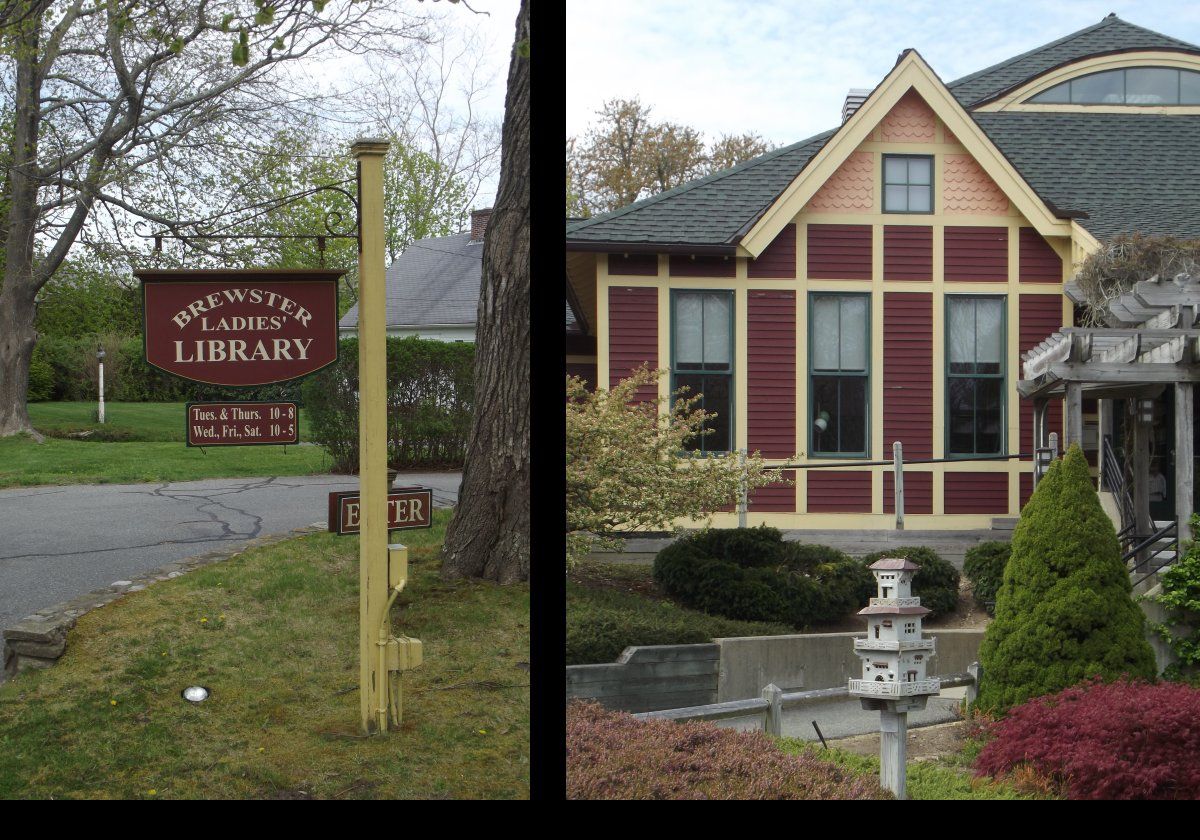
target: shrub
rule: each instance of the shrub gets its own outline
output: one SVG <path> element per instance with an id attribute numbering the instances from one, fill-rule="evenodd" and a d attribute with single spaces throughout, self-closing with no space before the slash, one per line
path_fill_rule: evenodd
<path id="1" fill-rule="evenodd" d="M 1161 591 L 1155 598 L 1166 610 L 1169 623 L 1155 628 L 1169 643 L 1176 660 L 1167 666 L 1162 676 L 1175 680 L 1195 681 L 1200 675 L 1200 539 L 1188 542 L 1181 557 L 1160 575 Z M 1190 522 L 1192 535 L 1200 534 L 1200 515 L 1193 514 Z"/>
<path id="2" fill-rule="evenodd" d="M 921 567 L 914 576 L 912 588 L 913 595 L 921 598 L 921 605 L 931 610 L 930 617 L 952 613 L 957 607 L 960 576 L 957 569 L 933 550 L 922 546 L 905 546 L 865 555 L 860 562 L 868 567 L 875 562 L 884 558 L 907 559 Z"/>
<path id="3" fill-rule="evenodd" d="M 27 399 L 31 402 L 47 401 L 54 397 L 54 374 L 53 369 L 43 353 L 39 353 L 36 346 L 30 363 Z"/>
<path id="4" fill-rule="evenodd" d="M 792 630 L 788 624 L 738 621 L 686 609 L 670 602 L 656 601 L 639 595 L 611 590 L 596 590 L 569 584 L 566 621 L 566 664 L 612 663 L 628 646 L 708 643 L 715 638 L 726 637 L 786 634 Z"/>
<path id="5" fill-rule="evenodd" d="M 974 598 L 978 604 L 986 609 L 989 614 L 994 614 L 996 595 L 1001 583 L 1005 566 L 1011 554 L 1011 543 L 1003 541 L 989 541 L 973 546 L 965 552 L 963 572 L 971 582 Z"/>
<path id="6" fill-rule="evenodd" d="M 734 619 L 788 623 L 797 628 L 838 619 L 857 606 L 863 605 L 875 588 L 869 572 L 864 575 L 861 564 L 828 546 L 804 546 L 784 542 L 778 529 L 763 527 L 743 529 L 705 530 L 678 540 L 657 553 L 653 577 L 665 593 L 688 607 Z"/>
<path id="7" fill-rule="evenodd" d="M 623 713 L 607 711 L 598 704 L 575 701 L 568 706 L 566 739 L 567 761 L 567 796 L 571 799 L 884 799 L 891 795 L 880 788 L 877 779 L 860 775 L 809 755 L 787 755 L 764 733 L 744 733 L 701 722 L 679 724 L 667 721 L 641 721 Z"/>
<path id="8" fill-rule="evenodd" d="M 1149 679 L 1155 676 L 1154 656 L 1144 636 L 1144 614 L 1131 598 L 1131 586 L 1111 521 L 1102 509 L 1081 450 L 1074 444 L 1063 460 L 1054 463 L 1023 510 L 1013 536 L 1011 557 L 1005 568 L 996 603 L 995 619 L 989 624 L 979 652 L 984 674 L 977 702 L 982 709 L 1001 712 L 1028 699 L 1061 690 L 1097 674 L 1110 681 L 1125 674 Z"/>
<path id="9" fill-rule="evenodd" d="M 387 339 L 388 423 L 388 464 L 395 469 L 442 467 L 462 467 L 471 420 L 474 344 L 448 343 L 411 337 Z M 342 339 L 337 363 L 302 381 L 301 396 L 309 418 L 313 440 L 325 446 L 332 457 L 334 472 L 356 472 L 358 467 L 358 339 Z"/>
<path id="10" fill-rule="evenodd" d="M 1120 681 L 1105 684 L 1095 679 L 1049 696 L 1036 699 L 1010 709 L 1005 719 L 992 727 L 992 738 L 983 749 L 976 763 L 977 773 L 995 776 L 1015 773 L 1024 765 L 1054 779 L 1070 799 L 1195 799 L 1200 797 L 1200 765 L 1195 756 L 1200 743 L 1200 690 L 1179 684 Z"/>

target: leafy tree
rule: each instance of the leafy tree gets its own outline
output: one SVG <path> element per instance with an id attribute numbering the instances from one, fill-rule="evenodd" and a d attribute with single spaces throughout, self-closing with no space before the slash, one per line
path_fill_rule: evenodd
<path id="1" fill-rule="evenodd" d="M 1012 550 L 997 597 L 995 617 L 987 629 L 979 654 L 984 673 L 977 704 L 984 710 L 1004 711 L 1031 698 L 1052 693 L 1095 676 L 1111 681 L 1124 675 L 1152 679 L 1156 673 L 1153 653 L 1144 636 L 1144 615 L 1131 598 L 1131 586 L 1112 523 L 1101 507 L 1084 456 L 1077 444 L 1072 446 L 1063 460 L 1054 463 L 1023 510 L 1012 540 Z"/>
<path id="2" fill-rule="evenodd" d="M 781 480 L 780 470 L 768 470 L 757 454 L 741 462 L 737 453 L 696 459 L 683 453 L 688 442 L 703 434 L 712 415 L 694 407 L 701 395 L 686 397 L 679 393 L 666 417 L 659 414 L 660 399 L 635 402 L 639 387 L 657 383 L 664 372 L 641 367 L 610 390 L 588 391 L 580 377 L 567 377 L 566 438 L 566 474 L 568 559 L 574 561 L 595 547 L 620 548 L 619 532 L 667 529 L 678 519 L 709 519 L 712 513 L 737 502 L 742 485 L 751 489 Z"/>
<path id="3" fill-rule="evenodd" d="M 739 135 L 723 135 L 711 145 L 708 155 L 708 171 L 713 172 L 723 170 L 771 151 L 771 145 L 755 132 Z"/>
<path id="4" fill-rule="evenodd" d="M 35 326 L 40 336 L 76 337 L 86 335 L 116 334 L 125 335 L 140 334 L 142 325 L 141 302 L 136 289 L 116 268 L 90 253 L 83 253 L 76 257 L 69 257 L 39 293 Z"/>

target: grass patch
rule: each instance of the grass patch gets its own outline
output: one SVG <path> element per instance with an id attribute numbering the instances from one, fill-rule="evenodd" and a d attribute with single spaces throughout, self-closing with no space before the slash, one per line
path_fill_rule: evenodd
<path id="1" fill-rule="evenodd" d="M 612 662 L 627 646 L 704 643 L 719 637 L 794 633 L 793 628 L 783 624 L 732 620 L 685 608 L 665 599 L 655 588 L 649 566 L 582 561 L 569 573 L 567 585 L 567 624 L 566 661 L 567 665 Z"/>
<path id="2" fill-rule="evenodd" d="M 1020 791 L 1012 785 L 974 776 L 957 756 L 930 761 L 909 762 L 906 771 L 906 791 L 908 800 L 949 800 L 1032 799 L 1053 798 Z M 786 753 L 811 756 L 829 761 L 860 774 L 878 779 L 880 770 L 879 758 L 859 755 L 835 748 L 826 750 L 809 741 L 785 738 L 778 741 L 781 749 Z"/>
<path id="3" fill-rule="evenodd" d="M 405 533 L 410 550 L 410 583 L 393 610 L 394 631 L 423 639 L 426 664 L 404 675 L 404 720 L 401 731 L 373 739 L 358 736 L 358 538 L 319 534 L 257 549 L 131 595 L 82 617 L 70 636 L 67 653 L 54 669 L 22 674 L 0 687 L 0 798 L 519 798 L 528 796 L 529 717 L 528 706 L 529 587 L 440 580 L 438 553 L 450 512 L 438 510 L 432 531 Z M 179 697 L 180 690 L 202 683 L 214 692 L 206 703 L 192 707 Z"/>

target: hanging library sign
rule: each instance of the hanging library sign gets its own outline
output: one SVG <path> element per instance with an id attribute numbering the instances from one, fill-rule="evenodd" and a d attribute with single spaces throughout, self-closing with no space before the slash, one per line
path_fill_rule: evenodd
<path id="1" fill-rule="evenodd" d="M 343 271 L 303 269 L 284 270 L 145 270 L 133 272 L 143 285 L 145 361 L 156 368 L 191 381 L 221 386 L 248 387 L 280 383 L 304 377 L 336 362 L 338 350 L 338 318 L 337 285 Z"/>

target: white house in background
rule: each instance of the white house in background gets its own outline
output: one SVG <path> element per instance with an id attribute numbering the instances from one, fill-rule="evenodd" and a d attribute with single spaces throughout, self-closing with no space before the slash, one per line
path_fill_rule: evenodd
<path id="1" fill-rule="evenodd" d="M 386 323 L 388 336 L 412 336 L 448 342 L 474 342 L 481 280 L 483 241 L 492 208 L 471 211 L 471 231 L 449 236 L 423 239 L 411 243 L 386 271 L 387 291 Z M 358 309 L 357 302 L 338 323 L 343 338 L 357 335 Z"/>

